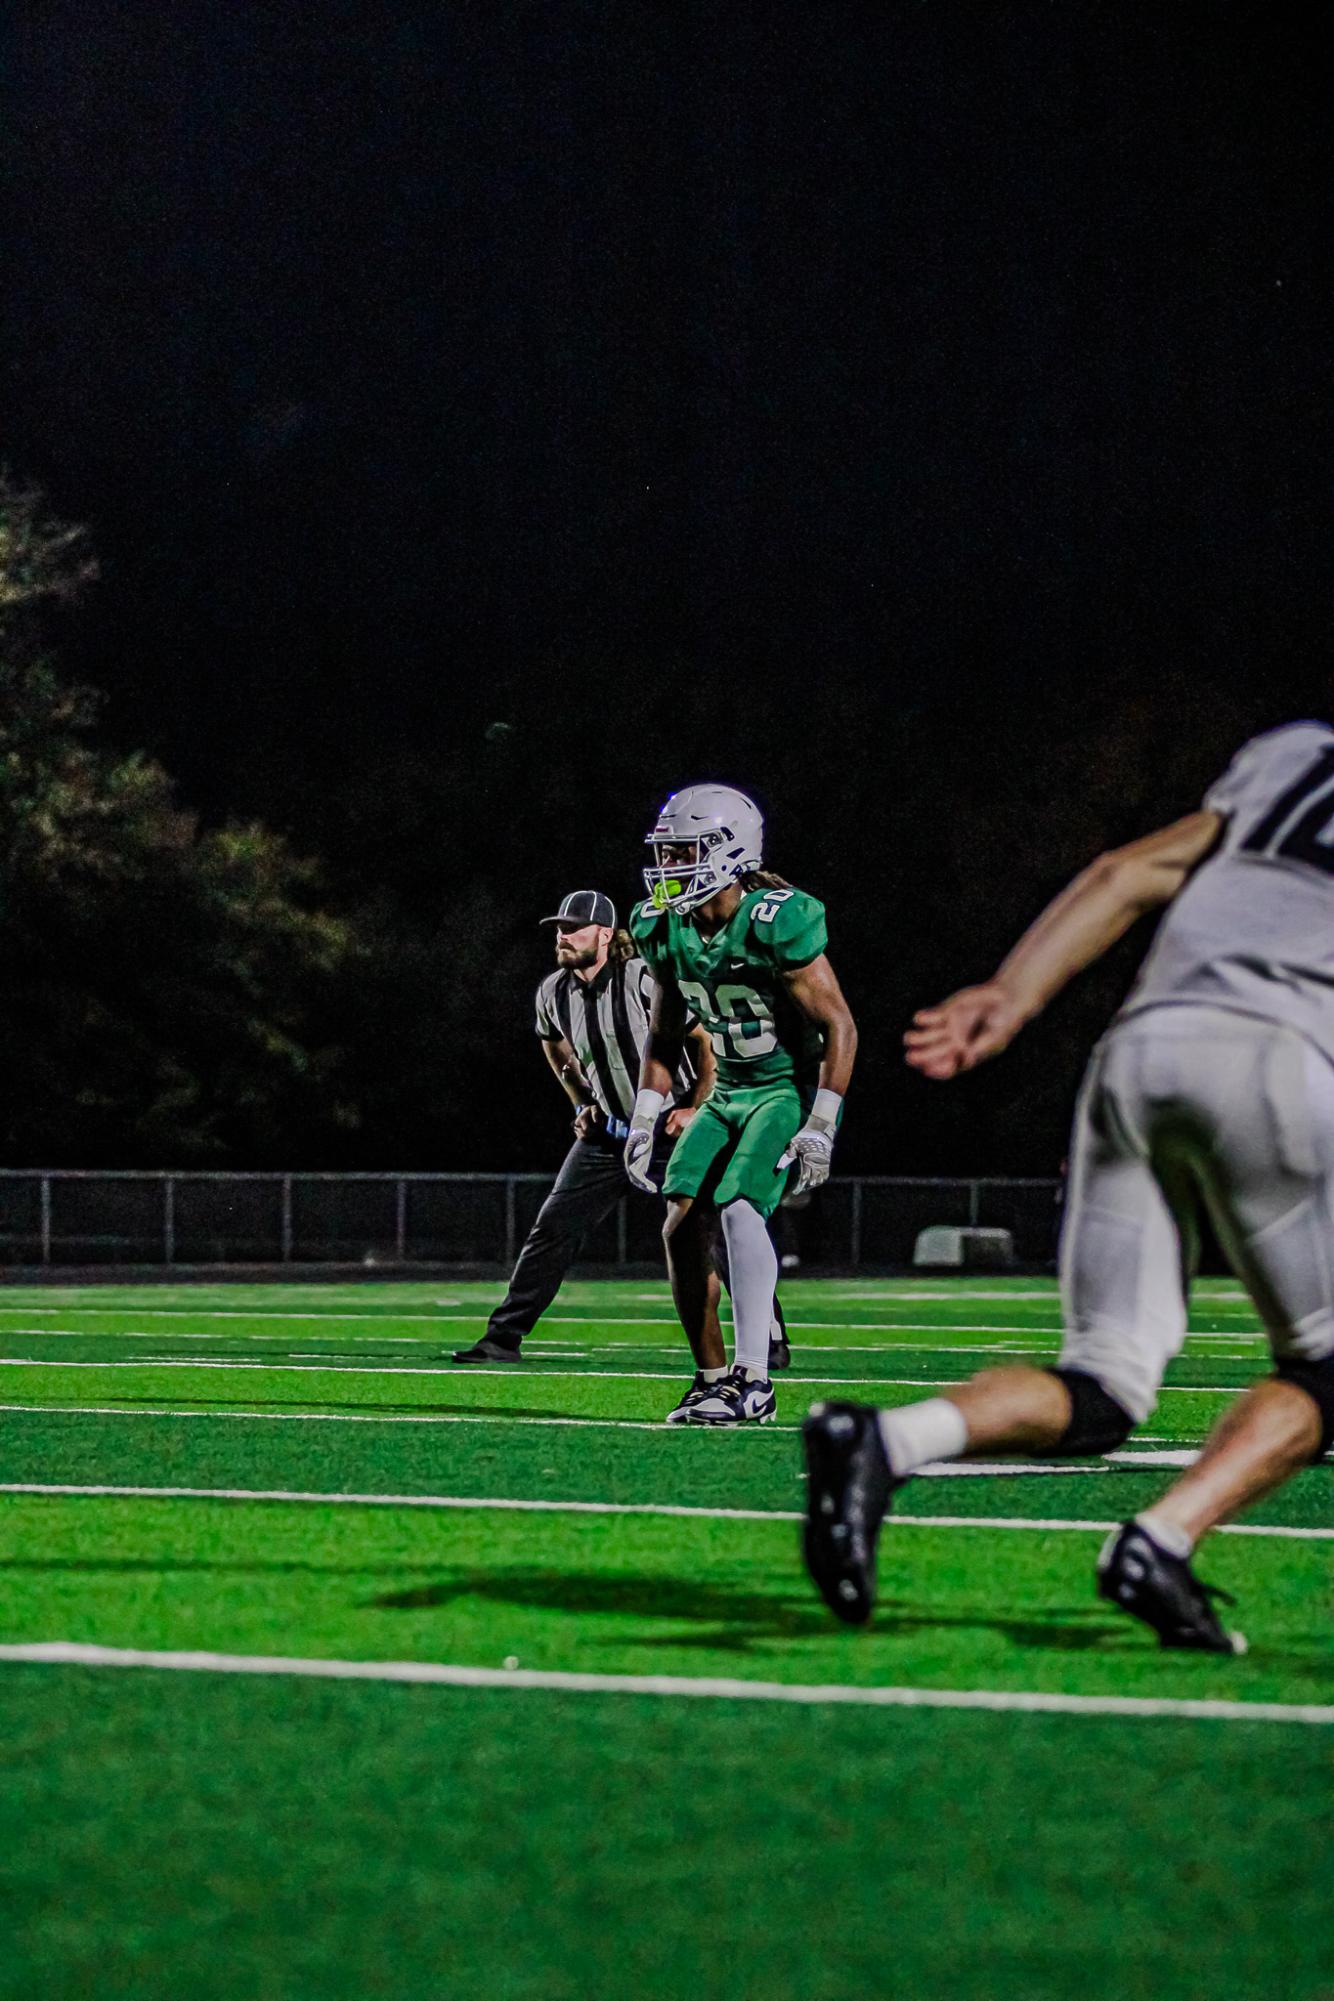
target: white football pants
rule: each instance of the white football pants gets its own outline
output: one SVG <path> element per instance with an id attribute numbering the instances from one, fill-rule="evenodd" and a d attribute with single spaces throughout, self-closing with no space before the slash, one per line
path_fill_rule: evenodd
<path id="1" fill-rule="evenodd" d="M 1060 1264 L 1065 1336 L 1060 1362 L 1092 1376 L 1141 1423 L 1151 1413 L 1166 1365 L 1180 1350 L 1186 1331 L 1187 1295 L 1196 1260 L 1199 1216 L 1206 1210 L 1235 1273 L 1247 1289 L 1278 1357 L 1313 1361 L 1334 1355 L 1334 1066 L 1299 1033 L 1264 1020 L 1205 1006 L 1163 1004 L 1116 1026 L 1094 1052 L 1077 1108 Z"/>

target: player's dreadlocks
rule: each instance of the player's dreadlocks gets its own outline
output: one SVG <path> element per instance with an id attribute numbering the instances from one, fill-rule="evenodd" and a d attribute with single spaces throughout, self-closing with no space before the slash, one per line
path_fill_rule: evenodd
<path id="1" fill-rule="evenodd" d="M 739 879 L 741 887 L 747 892 L 759 889 L 789 889 L 793 886 L 779 875 L 769 870 L 756 869 L 744 872 Z"/>

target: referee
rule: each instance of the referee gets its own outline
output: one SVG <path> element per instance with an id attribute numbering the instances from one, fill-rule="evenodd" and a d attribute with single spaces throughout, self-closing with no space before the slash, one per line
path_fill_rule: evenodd
<path id="1" fill-rule="evenodd" d="M 536 998 L 536 1029 L 551 1068 L 575 1109 L 573 1144 L 523 1246 L 504 1299 L 491 1315 L 485 1335 L 473 1346 L 453 1353 L 456 1364 L 518 1362 L 521 1341 L 552 1302 L 584 1239 L 628 1190 L 622 1157 L 637 1090 L 640 1054 L 646 1038 L 655 982 L 644 961 L 635 956 L 628 933 L 619 929 L 612 900 L 594 889 L 568 893 L 556 914 L 540 921 L 556 926 L 556 970 L 541 982 Z M 673 1142 L 713 1086 L 715 1060 L 706 1030 L 696 1025 L 688 1033 L 656 1164 L 660 1170 Z"/>

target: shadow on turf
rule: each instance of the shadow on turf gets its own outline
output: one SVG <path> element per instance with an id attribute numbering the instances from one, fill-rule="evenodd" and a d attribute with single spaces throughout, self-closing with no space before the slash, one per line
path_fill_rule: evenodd
<path id="1" fill-rule="evenodd" d="M 678 1621 L 693 1629 L 673 1635 L 616 1636 L 608 1645 L 744 1652 L 759 1641 L 829 1634 L 834 1624 L 806 1589 L 740 1593 L 692 1579 L 641 1578 L 533 1570 L 498 1573 L 461 1572 L 448 1579 L 376 1596 L 367 1603 L 375 1609 L 398 1611 L 446 1607 L 464 1597 L 531 1609 L 615 1615 L 658 1623 Z M 1010 1619 L 1000 1616 L 939 1616 L 907 1609 L 906 1600 L 880 1599 L 874 1626 L 881 1635 L 943 1629 L 980 1629 L 998 1632 L 1018 1645 L 1080 1651 L 1110 1647 L 1118 1651 L 1127 1641 L 1127 1629 L 1083 1609 L 1061 1612 L 1048 1621 Z"/>
<path id="2" fill-rule="evenodd" d="M 598 1573 L 528 1570 L 497 1573 L 462 1571 L 427 1585 L 379 1595 L 366 1602 L 375 1609 L 398 1611 L 446 1607 L 461 1599 L 481 1599 L 498 1604 L 564 1612 L 620 1615 L 628 1618 L 684 1621 L 694 1625 L 716 1626 L 722 1620 L 739 1631 L 738 1645 L 747 1637 L 790 1635 L 823 1627 L 826 1619 L 801 1590 L 739 1593 L 688 1578 L 628 1577 Z M 681 1644 L 704 1644 L 683 1638 Z"/>

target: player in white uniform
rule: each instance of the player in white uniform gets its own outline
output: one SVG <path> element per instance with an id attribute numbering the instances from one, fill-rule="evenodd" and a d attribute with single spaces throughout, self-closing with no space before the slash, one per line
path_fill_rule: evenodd
<path id="1" fill-rule="evenodd" d="M 1098 1562 L 1101 1595 L 1152 1625 L 1165 1645 L 1238 1652 L 1245 1642 L 1221 1627 L 1188 1559 L 1202 1535 L 1327 1451 L 1334 1440 L 1334 729 L 1303 721 L 1247 743 L 1196 813 L 1092 864 L 1037 919 L 991 980 L 920 1013 L 906 1038 L 908 1061 L 931 1078 L 948 1079 L 999 1053 L 1073 975 L 1106 951 L 1144 910 L 1170 905 L 1134 990 L 1092 1057 L 1079 1100 L 1060 1264 L 1065 1336 L 1058 1366 L 991 1369 L 941 1396 L 890 1411 L 849 1404 L 815 1406 L 804 1430 L 810 1479 L 806 1561 L 829 1607 L 851 1624 L 867 1619 L 873 1602 L 876 1535 L 894 1490 L 922 1464 L 975 1451 L 1078 1455 L 1112 1451 L 1153 1409 L 1163 1372 L 1184 1341 L 1198 1219 L 1205 1211 L 1268 1332 L 1276 1369 L 1228 1408 L 1194 1464 L 1152 1508 L 1111 1536 Z"/>

